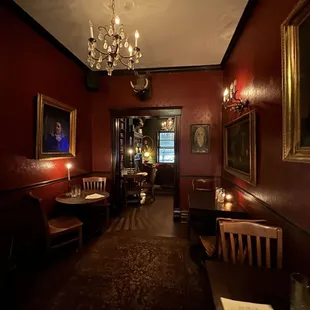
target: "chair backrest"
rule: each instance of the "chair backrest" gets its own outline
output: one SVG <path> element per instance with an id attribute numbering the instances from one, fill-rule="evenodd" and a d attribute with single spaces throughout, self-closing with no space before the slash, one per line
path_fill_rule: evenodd
<path id="1" fill-rule="evenodd" d="M 105 191 L 106 189 L 106 177 L 90 177 L 86 178 L 83 178 L 83 189 L 86 190 L 92 190 Z"/>
<path id="2" fill-rule="evenodd" d="M 141 191 L 141 183 L 145 177 L 140 175 L 124 175 L 124 178 L 125 192 L 132 191 L 137 191 L 137 192 Z"/>
<path id="3" fill-rule="evenodd" d="M 263 224 L 267 223 L 267 221 L 263 219 L 245 219 L 227 218 L 220 217 L 216 218 L 216 246 L 218 250 L 218 258 L 221 258 L 222 254 L 221 238 L 220 233 L 220 223 L 224 221 L 231 222 L 243 222 L 258 223 Z"/>
<path id="4" fill-rule="evenodd" d="M 210 179 L 197 178 L 192 180 L 192 185 L 193 191 L 214 191 L 215 189 L 214 180 Z"/>
<path id="5" fill-rule="evenodd" d="M 248 255 L 248 262 L 251 267 L 253 264 L 253 253 L 256 248 L 257 264 L 260 268 L 262 265 L 262 257 L 265 257 L 267 268 L 271 268 L 271 240 L 274 239 L 277 245 L 276 250 L 277 254 L 276 265 L 278 269 L 282 269 L 282 229 L 278 227 L 267 226 L 252 222 L 238 222 L 220 221 L 219 224 L 220 227 L 221 243 L 223 250 L 224 261 L 229 262 L 228 245 L 226 235 L 227 233 L 229 236 L 231 256 L 234 265 L 239 259 L 242 264 Z M 265 255 L 262 256 L 262 243 L 265 248 Z M 252 248 L 252 239 L 255 238 L 255 243 Z M 236 254 L 238 250 L 239 258 Z"/>
<path id="6" fill-rule="evenodd" d="M 41 199 L 37 198 L 31 193 L 27 193 L 22 197 L 21 202 L 21 212 L 17 221 L 18 231 L 18 235 L 14 236 L 14 246 L 19 251 L 27 253 L 26 255 L 33 255 L 30 253 L 40 251 L 45 244 L 49 237 L 49 230 L 48 226 L 47 217 L 45 213 L 41 207 Z"/>

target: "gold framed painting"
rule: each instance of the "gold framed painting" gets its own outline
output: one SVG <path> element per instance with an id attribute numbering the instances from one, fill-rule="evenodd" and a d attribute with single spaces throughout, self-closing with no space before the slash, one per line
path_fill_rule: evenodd
<path id="1" fill-rule="evenodd" d="M 36 148 L 36 159 L 50 159 L 75 157 L 76 151 L 76 126 L 77 110 L 70 106 L 60 102 L 42 94 L 37 94 L 37 113 Z"/>
<path id="2" fill-rule="evenodd" d="M 310 23 L 310 0 L 300 0 L 281 27 L 282 45 L 282 79 L 283 123 L 283 146 L 282 157 L 284 161 L 305 162 L 310 163 L 310 86 L 310 47 L 309 43 Z"/>
<path id="3" fill-rule="evenodd" d="M 256 118 L 255 109 L 250 112 L 245 114 L 224 126 L 224 169 L 231 174 L 253 185 L 256 185 Z"/>

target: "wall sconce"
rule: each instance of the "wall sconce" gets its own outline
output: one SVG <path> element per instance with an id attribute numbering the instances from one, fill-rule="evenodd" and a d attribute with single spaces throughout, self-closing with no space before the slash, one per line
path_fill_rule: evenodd
<path id="1" fill-rule="evenodd" d="M 174 119 L 172 118 L 168 118 L 167 121 L 162 122 L 161 126 L 162 124 L 162 126 L 161 130 L 168 131 L 174 131 Z"/>
<path id="2" fill-rule="evenodd" d="M 229 90 L 226 88 L 223 95 L 223 101 L 222 106 L 223 104 L 224 109 L 230 109 L 230 111 L 233 111 L 238 113 L 241 114 L 243 110 L 248 104 L 249 103 L 248 100 L 244 100 L 240 98 L 236 98 L 236 92 L 237 94 L 236 86 L 237 82 L 235 79 L 234 82 L 231 83 L 230 86 Z"/>

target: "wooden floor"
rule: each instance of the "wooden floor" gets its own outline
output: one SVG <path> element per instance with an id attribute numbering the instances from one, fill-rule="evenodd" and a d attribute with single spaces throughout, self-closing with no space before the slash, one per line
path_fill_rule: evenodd
<path id="1" fill-rule="evenodd" d="M 156 235 L 154 236 L 186 237 L 186 229 L 185 225 L 173 221 L 173 196 L 162 195 L 164 196 L 156 196 L 156 200 L 151 203 L 146 203 L 139 207 L 135 206 L 129 206 L 119 217 L 112 219 L 110 225 L 104 233 L 115 233 L 140 231 L 144 231 L 149 234 Z"/>

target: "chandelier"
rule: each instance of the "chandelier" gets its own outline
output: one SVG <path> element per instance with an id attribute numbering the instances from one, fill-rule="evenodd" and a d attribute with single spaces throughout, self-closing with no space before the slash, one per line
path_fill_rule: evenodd
<path id="1" fill-rule="evenodd" d="M 92 22 L 90 20 L 90 37 L 88 40 L 88 56 L 87 61 L 92 69 L 95 65 L 95 69 L 100 70 L 104 65 L 109 76 L 111 76 L 114 68 L 118 66 L 119 63 L 129 70 L 134 70 L 134 64 L 139 62 L 139 60 L 142 56 L 138 44 L 139 32 L 135 30 L 135 43 L 134 47 L 128 42 L 128 37 L 124 31 L 124 27 L 120 22 L 120 18 L 115 12 L 115 0 L 112 0 L 112 17 L 109 26 L 98 26 L 98 40 L 94 38 L 94 34 Z"/>

